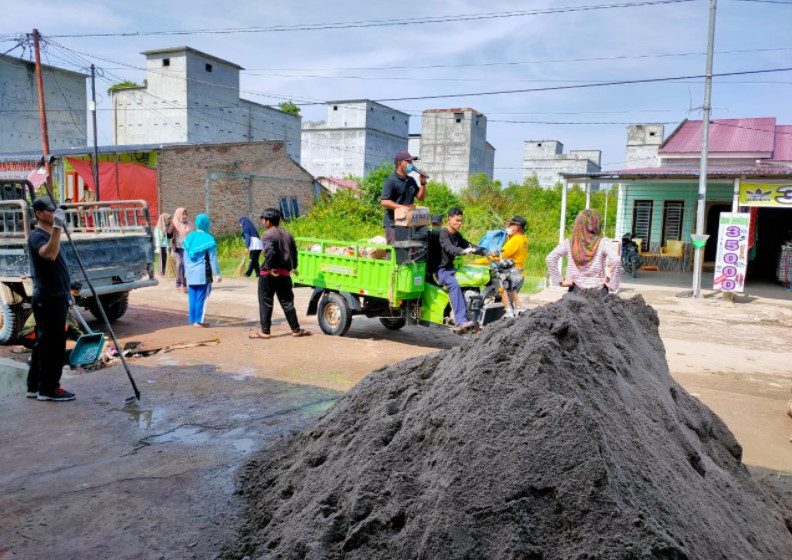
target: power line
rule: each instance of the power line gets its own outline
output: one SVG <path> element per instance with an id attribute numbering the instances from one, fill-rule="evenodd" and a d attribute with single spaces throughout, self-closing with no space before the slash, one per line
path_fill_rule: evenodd
<path id="1" fill-rule="evenodd" d="M 732 1 L 745 2 L 768 3 L 773 4 L 792 5 L 792 1 L 778 0 L 734 0 Z"/>
<path id="2" fill-rule="evenodd" d="M 706 78 L 703 74 L 695 75 L 627 80 L 600 82 L 585 84 L 555 86 L 539 88 L 534 88 L 494 91 L 462 93 L 458 94 L 444 94 L 424 96 L 413 96 L 393 98 L 383 98 L 374 100 L 378 102 L 389 101 L 398 101 L 468 97 L 475 97 L 522 93 L 527 93 L 599 87 L 621 85 L 652 83 Z M 714 77 L 719 77 L 773 73 L 792 71 L 792 66 L 783 68 L 750 70 L 733 72 L 715 73 L 711 75 Z M 313 105 L 317 103 L 302 103 L 299 105 Z"/>
<path id="3" fill-rule="evenodd" d="M 528 10 L 446 15 L 388 19 L 289 25 L 263 27 L 259 26 L 223 28 L 208 28 L 188 30 L 141 31 L 106 33 L 87 33 L 50 35 L 54 38 L 137 37 L 171 35 L 226 34 L 243 33 L 268 33 L 380 27 L 406 26 L 509 18 L 568 13 L 591 11 L 689 3 L 696 0 L 646 0 L 634 2 L 585 5 Z"/>
<path id="4" fill-rule="evenodd" d="M 308 67 L 294 68 L 270 67 L 248 69 L 241 71 L 248 74 L 255 71 L 310 71 L 359 70 L 428 69 L 477 67 L 547 64 L 603 61 L 626 60 L 704 55 L 707 52 L 678 52 L 676 53 L 666 53 L 631 55 L 621 55 L 564 59 L 519 61 L 508 61 L 477 63 L 447 64 L 379 66 L 371 67 Z M 775 47 L 771 48 L 727 50 L 721 51 L 716 51 L 716 54 L 745 54 L 765 52 L 787 51 L 792 50 L 792 47 Z"/>

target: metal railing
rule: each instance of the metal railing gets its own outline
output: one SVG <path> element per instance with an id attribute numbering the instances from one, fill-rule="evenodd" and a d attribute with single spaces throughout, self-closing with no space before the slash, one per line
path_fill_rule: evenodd
<path id="1" fill-rule="evenodd" d="M 76 234 L 89 234 L 104 233 L 108 234 L 143 233 L 150 233 L 148 206 L 146 202 L 142 200 L 126 201 L 86 202 L 63 205 L 66 215 L 66 224 L 70 231 Z"/>
<path id="2" fill-rule="evenodd" d="M 75 234 L 151 234 L 147 203 L 141 199 L 131 201 L 117 201 L 74 203 L 61 205 L 66 215 L 65 222 L 70 231 Z M 0 237 L 21 238 L 27 239 L 35 219 L 28 203 L 23 200 L 0 201 Z"/>
<path id="3" fill-rule="evenodd" d="M 7 200 L 5 201 L 0 201 L 0 237 L 15 237 L 26 238 L 30 230 L 29 209 L 29 205 L 23 200 Z"/>

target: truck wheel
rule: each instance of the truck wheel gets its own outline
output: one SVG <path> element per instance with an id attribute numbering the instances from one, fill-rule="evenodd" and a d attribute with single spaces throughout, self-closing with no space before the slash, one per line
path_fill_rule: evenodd
<path id="1" fill-rule="evenodd" d="M 15 339 L 22 324 L 22 313 L 21 306 L 16 305 L 12 306 L 0 301 L 0 344 L 5 344 Z"/>
<path id="2" fill-rule="evenodd" d="M 385 317 L 379 319 L 383 326 L 390 330 L 399 330 L 405 326 L 406 322 L 405 318 L 383 318 Z"/>
<path id="3" fill-rule="evenodd" d="M 98 296 L 104 308 L 105 313 L 110 322 L 114 322 L 124 315 L 128 308 L 128 304 L 129 292 L 124 292 L 121 294 L 110 294 Z M 91 313 L 96 319 L 101 320 L 101 315 L 94 299 L 87 305 Z"/>
<path id="4" fill-rule="evenodd" d="M 332 336 L 342 336 L 349 330 L 352 320 L 352 312 L 347 302 L 340 294 L 333 292 L 328 292 L 323 295 L 319 303 L 317 313 L 317 317 L 320 328 L 324 334 Z"/>

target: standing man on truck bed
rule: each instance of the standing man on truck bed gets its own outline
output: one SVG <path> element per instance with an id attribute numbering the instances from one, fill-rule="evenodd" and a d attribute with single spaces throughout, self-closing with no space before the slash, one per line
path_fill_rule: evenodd
<path id="1" fill-rule="evenodd" d="M 65 401 L 74 400 L 76 396 L 60 387 L 60 382 L 66 345 L 66 334 L 65 327 L 69 309 L 70 275 L 59 244 L 65 217 L 64 211 L 57 208 L 49 197 L 40 197 L 33 200 L 32 207 L 37 221 L 35 230 L 31 233 L 28 242 L 31 257 L 34 289 L 32 303 L 37 329 L 36 343 L 32 350 L 31 363 L 27 380 L 27 397 L 45 401 Z"/>
<path id="2" fill-rule="evenodd" d="M 383 222 L 387 244 L 392 245 L 395 241 L 395 231 L 394 210 L 401 207 L 412 207 L 415 199 L 423 201 L 426 195 L 426 189 L 427 179 L 421 174 L 419 187 L 415 180 L 409 175 L 415 168 L 412 162 L 419 159 L 410 155 L 408 151 L 400 151 L 394 155 L 395 171 L 385 181 L 382 188 L 380 203 L 385 209 Z"/>

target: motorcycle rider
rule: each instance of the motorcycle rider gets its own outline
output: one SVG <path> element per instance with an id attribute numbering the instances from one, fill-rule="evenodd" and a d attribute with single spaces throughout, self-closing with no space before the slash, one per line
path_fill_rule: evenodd
<path id="1" fill-rule="evenodd" d="M 456 271 L 454 264 L 456 256 L 477 252 L 477 248 L 463 237 L 459 232 L 464 220 L 463 211 L 458 208 L 450 208 L 447 214 L 447 226 L 439 233 L 440 254 L 441 260 L 437 272 L 438 283 L 448 290 L 456 327 L 452 331 L 461 334 L 475 327 L 477 323 L 468 319 L 466 302 L 460 286 L 456 278 Z"/>

